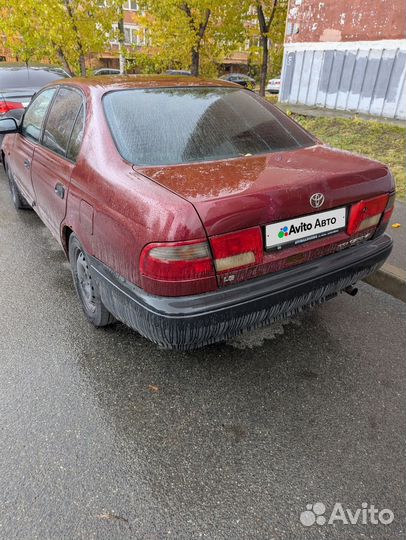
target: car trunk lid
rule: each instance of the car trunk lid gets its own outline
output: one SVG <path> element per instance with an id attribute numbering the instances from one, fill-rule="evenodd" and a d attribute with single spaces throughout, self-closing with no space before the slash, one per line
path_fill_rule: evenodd
<path id="1" fill-rule="evenodd" d="M 316 145 L 311 147 L 256 156 L 245 156 L 240 158 L 213 162 L 167 166 L 137 168 L 138 171 L 192 203 L 195 207 L 206 229 L 208 236 L 212 236 L 255 226 L 264 226 L 268 224 L 347 205 L 361 199 L 388 192 L 392 189 L 392 180 L 388 169 L 380 163 L 346 152 L 329 148 L 323 145 Z M 323 193 L 324 203 L 321 208 L 313 208 L 310 203 L 310 197 L 316 193 Z"/>

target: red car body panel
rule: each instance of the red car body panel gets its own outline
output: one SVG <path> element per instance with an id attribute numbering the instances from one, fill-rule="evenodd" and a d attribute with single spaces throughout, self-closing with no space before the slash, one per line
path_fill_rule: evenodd
<path id="1" fill-rule="evenodd" d="M 143 248 L 151 243 L 196 240 L 206 241 L 214 236 L 268 224 L 352 204 L 356 201 L 394 192 L 394 181 L 387 167 L 377 162 L 323 145 L 314 138 L 314 145 L 294 150 L 208 162 L 152 167 L 140 167 L 127 162 L 118 152 L 104 113 L 102 99 L 107 92 L 136 87 L 237 86 L 223 81 L 208 81 L 192 78 L 158 77 L 103 78 L 66 80 L 58 84 L 79 88 L 84 96 L 86 111 L 84 136 L 77 163 L 72 163 L 40 145 L 29 142 L 19 133 L 6 136 L 3 145 L 3 152 L 21 190 L 68 254 L 68 236 L 73 230 L 88 255 L 104 265 L 122 280 L 160 296 L 173 297 L 206 293 L 230 284 L 228 272 L 182 283 L 158 281 L 140 276 L 140 258 Z M 346 231 L 276 252 L 264 252 L 261 264 L 233 271 L 233 284 L 290 268 L 336 252 L 367 234 L 372 237 L 375 227 L 349 238 Z M 323 209 L 313 209 L 309 202 L 311 195 L 318 192 L 325 194 Z M 62 184 L 66 194 L 63 199 L 54 196 L 56 183 Z M 26 159 L 32 161 L 31 171 L 23 165 Z M 128 324 L 147 334 L 127 317 Z"/>
<path id="2" fill-rule="evenodd" d="M 67 195 L 69 188 L 71 177 L 75 164 L 39 145 L 36 145 L 31 167 L 31 181 L 35 193 L 36 207 L 41 218 L 56 238 L 60 238 L 60 226 L 66 215 L 67 197 L 56 196 L 55 189 L 61 188 Z"/>
<path id="3" fill-rule="evenodd" d="M 30 168 L 36 145 L 29 140 L 17 134 L 5 138 L 3 142 L 3 147 L 6 153 L 10 154 L 10 143 L 13 139 L 12 149 L 13 153 L 13 173 L 27 201 L 32 205 L 35 200 L 35 195 L 31 181 Z"/>
<path id="4" fill-rule="evenodd" d="M 261 156 L 254 156 L 220 161 L 162 167 L 141 168 L 137 170 L 191 202 L 199 213 L 209 236 L 228 232 L 257 225 L 262 225 L 320 211 L 311 207 L 309 203 L 310 196 L 316 192 L 322 192 L 325 196 L 324 210 L 349 204 L 357 200 L 388 192 L 393 189 L 393 180 L 387 168 L 381 164 L 356 155 L 317 144 L 315 146 L 289 151 L 277 152 Z"/>

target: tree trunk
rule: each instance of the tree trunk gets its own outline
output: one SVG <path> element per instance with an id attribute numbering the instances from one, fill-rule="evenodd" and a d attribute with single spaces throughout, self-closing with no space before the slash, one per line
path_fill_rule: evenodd
<path id="1" fill-rule="evenodd" d="M 70 0 L 63 0 L 68 15 L 71 20 L 72 26 L 73 32 L 74 30 L 77 45 L 77 49 L 79 54 L 79 63 L 81 76 L 86 77 L 87 74 L 86 69 L 85 59 L 84 52 L 78 29 L 76 22 L 74 13 L 71 5 Z"/>
<path id="2" fill-rule="evenodd" d="M 189 5 L 185 2 L 180 8 L 185 12 L 189 20 L 189 24 L 192 32 L 196 35 L 197 40 L 196 43 L 191 50 L 191 72 L 193 76 L 199 76 L 200 66 L 200 50 L 201 44 L 205 34 L 209 21 L 211 14 L 211 10 L 207 8 L 205 11 L 203 21 L 197 26 L 192 14 L 192 11 Z"/>
<path id="3" fill-rule="evenodd" d="M 119 64 L 120 74 L 126 74 L 126 60 L 124 52 L 125 50 L 125 44 L 124 25 L 123 10 L 121 7 L 118 23 L 118 30 L 119 34 L 118 38 L 119 44 Z"/>
<path id="4" fill-rule="evenodd" d="M 265 92 L 267 79 L 268 69 L 269 44 L 268 36 L 261 36 L 262 54 L 262 59 L 260 77 L 260 95 L 265 97 Z"/>
<path id="5" fill-rule="evenodd" d="M 58 57 L 62 64 L 65 70 L 69 75 L 74 76 L 75 76 L 75 74 L 72 70 L 65 56 L 61 47 L 57 47 L 57 53 Z"/>
<path id="6" fill-rule="evenodd" d="M 82 77 L 86 77 L 87 73 L 86 69 L 85 58 L 83 54 L 80 54 L 79 59 L 80 69 L 81 75 Z"/>
<path id="7" fill-rule="evenodd" d="M 198 47 L 196 47 L 192 49 L 191 56 L 191 71 L 192 75 L 197 77 L 199 76 L 200 62 L 200 51 Z"/>
<path id="8" fill-rule="evenodd" d="M 260 95 L 265 96 L 266 83 L 268 71 L 269 51 L 269 33 L 275 14 L 278 3 L 278 0 L 273 0 L 272 10 L 268 21 L 266 20 L 263 7 L 261 0 L 257 0 L 256 5 L 257 14 L 261 38 L 262 56 L 260 79 Z"/>

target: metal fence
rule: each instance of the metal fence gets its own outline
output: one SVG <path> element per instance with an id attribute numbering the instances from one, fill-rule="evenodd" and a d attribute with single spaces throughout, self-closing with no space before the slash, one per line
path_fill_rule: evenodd
<path id="1" fill-rule="evenodd" d="M 406 62 L 406 40 L 387 41 L 383 40 L 376 42 L 303 43 L 285 44 L 280 101 L 287 103 L 346 110 L 389 118 L 406 119 L 406 89 L 405 84 Z"/>

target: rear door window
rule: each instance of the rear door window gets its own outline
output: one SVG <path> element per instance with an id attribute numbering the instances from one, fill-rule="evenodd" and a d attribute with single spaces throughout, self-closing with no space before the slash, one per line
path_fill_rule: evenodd
<path id="1" fill-rule="evenodd" d="M 43 91 L 36 96 L 34 98 L 25 113 L 22 124 L 22 134 L 34 141 L 39 141 L 42 127 L 49 105 L 56 91 L 55 87 Z"/>
<path id="2" fill-rule="evenodd" d="M 73 128 L 77 117 L 82 105 L 82 96 L 79 91 L 73 89 L 61 87 L 53 102 L 46 121 L 42 142 L 42 144 L 51 150 L 62 156 L 66 156 L 67 151 Z"/>

